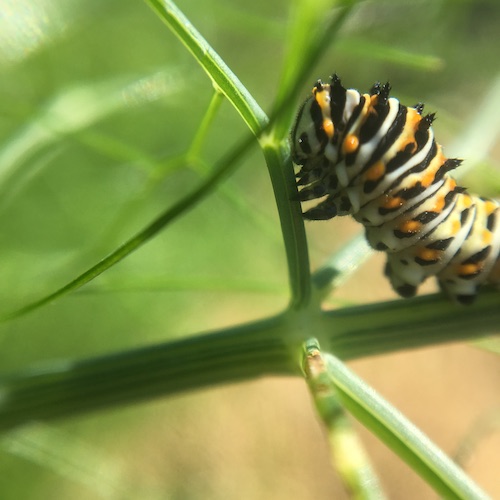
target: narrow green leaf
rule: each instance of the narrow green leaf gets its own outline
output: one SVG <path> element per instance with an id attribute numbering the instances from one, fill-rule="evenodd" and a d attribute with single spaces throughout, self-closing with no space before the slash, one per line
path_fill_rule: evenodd
<path id="1" fill-rule="evenodd" d="M 327 429 L 330 445 L 331 460 L 351 498 L 358 500 L 382 500 L 386 498 L 368 456 L 360 439 L 354 430 L 338 397 L 336 387 L 331 377 L 316 340 L 312 339 L 304 345 L 303 367 L 307 382 L 318 411 Z"/>
<path id="2" fill-rule="evenodd" d="M 439 494 L 448 499 L 466 500 L 486 500 L 488 496 L 448 457 L 426 436 L 410 422 L 397 410 L 384 400 L 351 371 L 337 358 L 330 354 L 324 354 L 323 358 L 330 381 L 335 387 L 338 395 L 346 408 L 359 420 L 375 434 L 401 458 L 411 466 L 413 470 L 423 477 Z"/>
<path id="3" fill-rule="evenodd" d="M 402 67 L 412 68 L 424 71 L 438 71 L 443 68 L 444 64 L 442 59 L 433 55 L 410 52 L 397 46 L 378 43 L 371 39 L 370 40 L 352 36 L 338 42 L 338 49 L 345 53 L 350 54 L 357 58 L 367 58 L 372 62 L 377 59 L 384 61 L 391 62 Z"/>

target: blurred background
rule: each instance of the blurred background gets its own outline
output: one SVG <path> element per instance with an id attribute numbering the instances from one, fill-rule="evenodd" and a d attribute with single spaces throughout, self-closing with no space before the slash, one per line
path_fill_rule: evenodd
<path id="1" fill-rule="evenodd" d="M 214 94 L 209 79 L 182 45 L 144 2 L 118 0 L 0 0 L 0 313 L 9 313 L 59 288 L 105 256 L 195 186 L 216 161 L 249 131 L 229 103 L 223 102 L 199 154 L 185 158 Z M 347 498 L 330 466 L 326 440 L 303 381 L 295 378 L 265 378 L 26 428 L 0 438 L 0 499 L 92 498 L 191 499 L 308 499 Z M 269 316 L 282 310 L 289 300 L 284 250 L 270 182 L 261 153 L 255 147 L 238 170 L 213 194 L 124 261 L 76 293 L 0 326 L 0 370 L 3 374 L 59 360 L 87 357 L 151 344 Z M 500 85 L 499 45 L 500 5 L 497 1 L 391 0 L 361 3 L 304 88 L 304 98 L 315 80 L 337 71 L 346 86 L 367 90 L 376 80 L 390 80 L 394 93 L 405 105 L 425 101 L 427 111 L 437 111 L 436 135 L 448 155 L 465 157 L 474 170 L 465 172 L 463 183 L 486 196 L 500 193 L 498 129 L 500 118 L 489 122 L 487 112 Z M 500 366 L 497 355 L 470 345 L 450 345 L 359 360 L 349 365 L 452 456 L 461 450 L 465 468 L 493 497 L 500 497 L 498 478 L 500 439 Z M 273 104 L 288 40 L 292 2 L 185 0 L 177 4 L 266 110 Z M 427 485 L 372 436 L 359 429 L 390 498 L 437 498 Z M 396 298 L 382 275 L 383 255 L 375 255 L 329 299 L 327 308 Z M 307 225 L 313 269 L 361 230 L 353 221 L 342 219 Z M 435 291 L 432 282 L 422 291 Z"/>

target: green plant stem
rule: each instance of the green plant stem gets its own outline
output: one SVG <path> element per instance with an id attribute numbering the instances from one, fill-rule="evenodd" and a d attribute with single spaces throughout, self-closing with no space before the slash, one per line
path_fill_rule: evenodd
<path id="1" fill-rule="evenodd" d="M 316 399 L 320 396 L 322 408 L 328 408 L 338 404 L 338 398 L 344 407 L 404 460 L 434 488 L 443 498 L 459 500 L 488 500 L 487 496 L 463 471 L 397 410 L 379 396 L 336 357 L 327 353 L 322 354 L 316 341 L 312 338 L 305 346 L 306 355 L 310 361 L 309 366 L 315 370 L 321 380 L 321 392 L 314 392 Z M 356 488 L 360 486 L 358 477 Z M 365 495 L 358 498 L 366 498 Z"/>
<path id="2" fill-rule="evenodd" d="M 308 305 L 311 293 L 311 286 L 310 269 L 307 242 L 300 204 L 297 200 L 292 201 L 296 194 L 295 179 L 293 173 L 293 168 L 288 151 L 278 147 L 272 139 L 267 143 L 265 135 L 261 140 L 264 154 L 271 179 L 278 210 L 288 264 L 291 293 L 291 300 L 290 307 L 295 310 Z"/>
<path id="3" fill-rule="evenodd" d="M 298 367 L 289 355 L 287 346 L 278 332 L 285 324 L 283 315 L 271 319 L 213 334 L 190 338 L 84 361 L 55 363 L 48 367 L 30 371 L 21 376 L 6 377 L 0 385 L 0 392 L 3 396 L 0 403 L 0 430 L 33 420 L 45 420 L 147 399 L 162 395 L 173 394 L 193 388 L 201 388 L 223 382 L 234 382 L 267 374 L 283 374 L 298 373 Z"/>
<path id="4" fill-rule="evenodd" d="M 191 143 L 189 150 L 185 156 L 189 159 L 193 158 L 196 159 L 200 156 L 200 152 L 208 134 L 211 126 L 224 99 L 223 94 L 216 88 L 213 95 L 206 112 Z"/>
<path id="5" fill-rule="evenodd" d="M 312 278 L 313 283 L 316 289 L 323 295 L 330 290 L 336 288 L 346 280 L 373 252 L 369 246 L 364 235 L 360 233 L 332 255 L 324 264 L 313 273 Z"/>
<path id="6" fill-rule="evenodd" d="M 282 142 L 266 135 L 260 138 L 277 198 L 278 209 L 285 240 L 293 305 L 297 306 L 308 302 L 310 283 L 307 244 L 298 201 L 290 203 L 295 188 L 293 184 L 293 169 L 290 162 L 287 148 Z M 59 289 L 33 302 L 14 311 L 0 315 L 0 321 L 7 321 L 37 309 L 83 286 L 126 257 L 162 230 L 173 220 L 195 206 L 198 202 L 215 189 L 220 182 L 236 165 L 238 161 L 253 143 L 254 138 L 250 136 L 239 144 L 215 166 L 213 171 L 199 187 L 164 212 L 141 231 L 96 264 Z M 218 91 L 224 94 L 239 112 L 253 133 L 260 136 L 269 123 L 265 114 L 238 79 L 174 4 L 166 0 L 146 0 L 158 14 L 172 29 L 193 54 L 211 78 Z M 214 99 L 211 109 L 218 106 L 218 99 Z"/>
<path id="7" fill-rule="evenodd" d="M 267 124 L 268 118 L 251 95 L 221 58 L 196 29 L 189 20 L 171 0 L 145 0 L 150 6 L 180 40 L 193 55 L 218 89 L 225 95 L 242 117 L 254 134 L 258 135 Z"/>
<path id="8" fill-rule="evenodd" d="M 472 306 L 464 306 L 453 303 L 444 295 L 428 295 L 409 300 L 396 300 L 388 302 L 346 308 L 324 313 L 323 318 L 330 326 L 324 323 L 321 332 L 327 332 L 322 338 L 316 331 L 315 334 L 326 349 L 344 360 L 371 355 L 427 346 L 446 342 L 477 338 L 498 332 L 500 323 L 500 291 L 484 289 Z"/>
<path id="9" fill-rule="evenodd" d="M 299 202 L 291 202 L 295 196 L 296 190 L 293 173 L 293 168 L 290 159 L 287 136 L 289 123 L 285 123 L 285 128 L 281 135 L 276 135 L 265 113 L 232 71 L 174 3 L 169 0 L 145 0 L 188 49 L 209 76 L 217 89 L 224 94 L 239 113 L 249 128 L 259 139 L 270 175 L 276 199 L 287 257 L 291 292 L 291 306 L 297 308 L 308 303 L 310 295 L 310 277 L 307 244 Z M 279 114 L 274 114 L 273 121 L 279 118 Z"/>
<path id="10" fill-rule="evenodd" d="M 329 371 L 323 355 L 316 340 L 312 339 L 304 345 L 303 367 L 307 382 L 318 412 L 326 427 L 330 444 L 331 461 L 350 497 L 359 500 L 382 500 L 386 498 L 369 458 L 359 437 L 355 431 L 338 396 L 336 387 Z"/>
<path id="11" fill-rule="evenodd" d="M 235 148 L 216 165 L 210 175 L 195 189 L 172 206 L 168 208 L 146 227 L 96 264 L 59 289 L 19 309 L 0 316 L 0 322 L 9 320 L 30 312 L 51 302 L 83 286 L 129 255 L 162 230 L 172 221 L 187 212 L 217 187 L 220 181 L 234 169 L 241 158 L 254 143 L 254 138 L 250 136 L 238 144 Z"/>
<path id="12" fill-rule="evenodd" d="M 341 359 L 351 359 L 370 354 L 379 354 L 411 346 L 417 347 L 469 338 L 478 338 L 495 331 L 500 323 L 499 292 L 485 292 L 474 306 L 466 307 L 455 306 L 442 297 L 431 296 L 409 301 L 401 300 L 367 306 L 354 307 L 326 313 L 313 321 L 307 309 L 296 312 L 291 310 L 270 319 L 199 336 L 83 361 L 66 360 L 39 370 L 29 370 L 3 377 L 0 381 L 0 429 L 6 429 L 33 420 L 58 418 L 89 411 L 205 387 L 220 383 L 228 383 L 268 375 L 299 375 L 301 345 L 309 336 L 325 331 L 331 332 L 320 341 Z"/>
<path id="13" fill-rule="evenodd" d="M 343 53 L 352 55 L 355 58 L 361 60 L 365 58 L 371 61 L 382 60 L 385 64 L 390 63 L 396 64 L 401 68 L 411 68 L 416 69 L 422 72 L 435 72 L 441 70 L 445 64 L 442 58 L 430 54 L 414 53 L 398 46 L 391 45 L 374 41 L 363 37 L 353 36 L 349 36 L 337 41 L 336 48 Z M 371 47 L 368 55 L 366 47 Z"/>

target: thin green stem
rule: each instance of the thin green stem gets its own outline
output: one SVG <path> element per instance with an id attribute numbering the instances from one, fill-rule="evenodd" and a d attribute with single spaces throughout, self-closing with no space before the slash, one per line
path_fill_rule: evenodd
<path id="1" fill-rule="evenodd" d="M 297 200 L 292 201 L 296 194 L 295 178 L 288 150 L 284 150 L 271 140 L 267 144 L 265 135 L 261 141 L 272 184 L 277 205 L 289 268 L 289 272 L 291 292 L 291 307 L 296 310 L 309 304 L 311 288 L 311 284 L 309 260 L 307 242 L 300 204 Z"/>
<path id="2" fill-rule="evenodd" d="M 180 40 L 192 54 L 211 79 L 214 85 L 225 95 L 242 117 L 254 134 L 258 135 L 267 124 L 268 120 L 265 114 L 251 95 L 221 58 L 195 28 L 188 19 L 171 0 L 145 0 Z"/>
<path id="3" fill-rule="evenodd" d="M 111 267 L 119 262 L 136 250 L 159 232 L 172 221 L 185 213 L 215 189 L 220 181 L 234 169 L 240 159 L 254 143 L 254 138 L 250 136 L 238 144 L 235 148 L 216 165 L 212 173 L 192 192 L 167 209 L 142 230 L 123 244 L 110 254 L 95 265 L 64 286 L 52 293 L 17 310 L 0 316 L 0 321 L 6 321 L 20 316 L 43 306 L 81 287 L 95 278 Z"/>
<path id="4" fill-rule="evenodd" d="M 350 412 L 363 424 L 376 435 L 402 459 L 408 463 L 414 471 L 421 475 L 443 498 L 459 500 L 487 500 L 488 496 L 449 458 L 426 436 L 410 422 L 398 411 L 377 394 L 336 357 L 330 354 L 324 354 L 322 358 L 324 369 L 324 374 L 328 384 L 340 399 L 345 408 Z"/>
<path id="5" fill-rule="evenodd" d="M 84 285 L 126 257 L 159 232 L 170 222 L 191 208 L 214 189 L 223 177 L 236 166 L 236 163 L 252 144 L 253 138 L 249 137 L 241 143 L 215 166 L 213 173 L 194 191 L 166 210 L 145 228 L 95 265 L 64 286 L 40 299 L 12 312 L 0 316 L 0 321 L 5 321 L 27 313 L 45 305 Z M 260 135 L 268 124 L 268 118 L 238 79 L 174 4 L 166 0 L 146 0 L 184 43 L 211 77 L 214 84 L 231 102 L 240 113 L 254 134 Z M 261 141 L 275 191 L 284 194 L 278 201 L 278 207 L 286 244 L 289 272 L 292 289 L 292 303 L 296 305 L 307 301 L 309 286 L 309 271 L 307 253 L 307 246 L 303 224 L 298 214 L 298 203 L 290 208 L 292 171 L 286 150 L 280 142 L 270 141 L 267 135 Z M 283 177 L 289 179 L 283 189 Z"/>
<path id="6" fill-rule="evenodd" d="M 190 51 L 212 80 L 214 84 L 228 99 L 240 114 L 252 132 L 259 137 L 275 194 L 287 257 L 292 298 L 291 305 L 296 308 L 308 303 L 310 295 L 310 277 L 307 244 L 303 222 L 300 216 L 300 206 L 298 201 L 292 202 L 296 192 L 293 174 L 293 168 L 290 159 L 286 132 L 278 137 L 270 128 L 271 124 L 264 112 L 243 85 L 214 50 L 171 0 L 145 0 Z M 272 122 L 279 118 L 282 110 L 273 115 Z"/>
<path id="7" fill-rule="evenodd" d="M 423 54 L 420 52 L 412 52 L 404 49 L 398 46 L 377 42 L 373 39 L 364 38 L 351 35 L 337 42 L 337 48 L 343 53 L 352 55 L 355 59 L 369 57 L 370 61 L 382 60 L 385 64 L 392 63 L 397 65 L 401 68 L 410 68 L 417 69 L 422 72 L 436 72 L 442 69 L 445 64 L 443 59 L 433 54 Z"/>
<path id="8" fill-rule="evenodd" d="M 373 250 L 369 247 L 364 234 L 359 234 L 331 256 L 325 263 L 313 273 L 312 279 L 315 286 L 323 296 L 326 291 L 337 288 L 341 284 L 372 254 Z"/>
<path id="9" fill-rule="evenodd" d="M 186 156 L 189 159 L 199 157 L 204 142 L 208 134 L 210 127 L 212 124 L 223 101 L 224 96 L 216 87 L 206 112 L 192 141 Z"/>
<path id="10" fill-rule="evenodd" d="M 328 369 L 327 364 L 316 340 L 312 339 L 304 344 L 303 363 L 304 373 L 318 412 L 326 427 L 330 444 L 331 460 L 351 498 L 358 500 L 382 500 L 386 498 L 369 458 L 359 437 L 355 431 L 338 396 L 336 387 Z"/>

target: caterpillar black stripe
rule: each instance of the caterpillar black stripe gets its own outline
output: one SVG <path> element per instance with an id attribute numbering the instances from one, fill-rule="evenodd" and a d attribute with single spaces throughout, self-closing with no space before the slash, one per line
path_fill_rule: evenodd
<path id="1" fill-rule="evenodd" d="M 376 83 L 368 94 L 344 88 L 335 74 L 328 85 L 318 81 L 312 90 L 312 94 L 300 108 L 291 136 L 294 162 L 302 167 L 297 175 L 301 201 L 323 198 L 317 205 L 304 213 L 305 219 L 322 220 L 350 214 L 365 227 L 367 240 L 374 249 L 387 252 L 385 273 L 397 293 L 404 297 L 414 296 L 419 285 L 429 276 L 436 276 L 441 288 L 461 303 L 471 303 L 476 296 L 478 287 L 484 283 L 500 284 L 500 202 L 470 194 L 450 177 L 448 172 L 460 165 L 461 160 L 445 158 L 440 145 L 436 143 L 431 125 L 435 114 L 423 115 L 423 103 L 409 108 L 390 95 L 390 85 Z"/>

